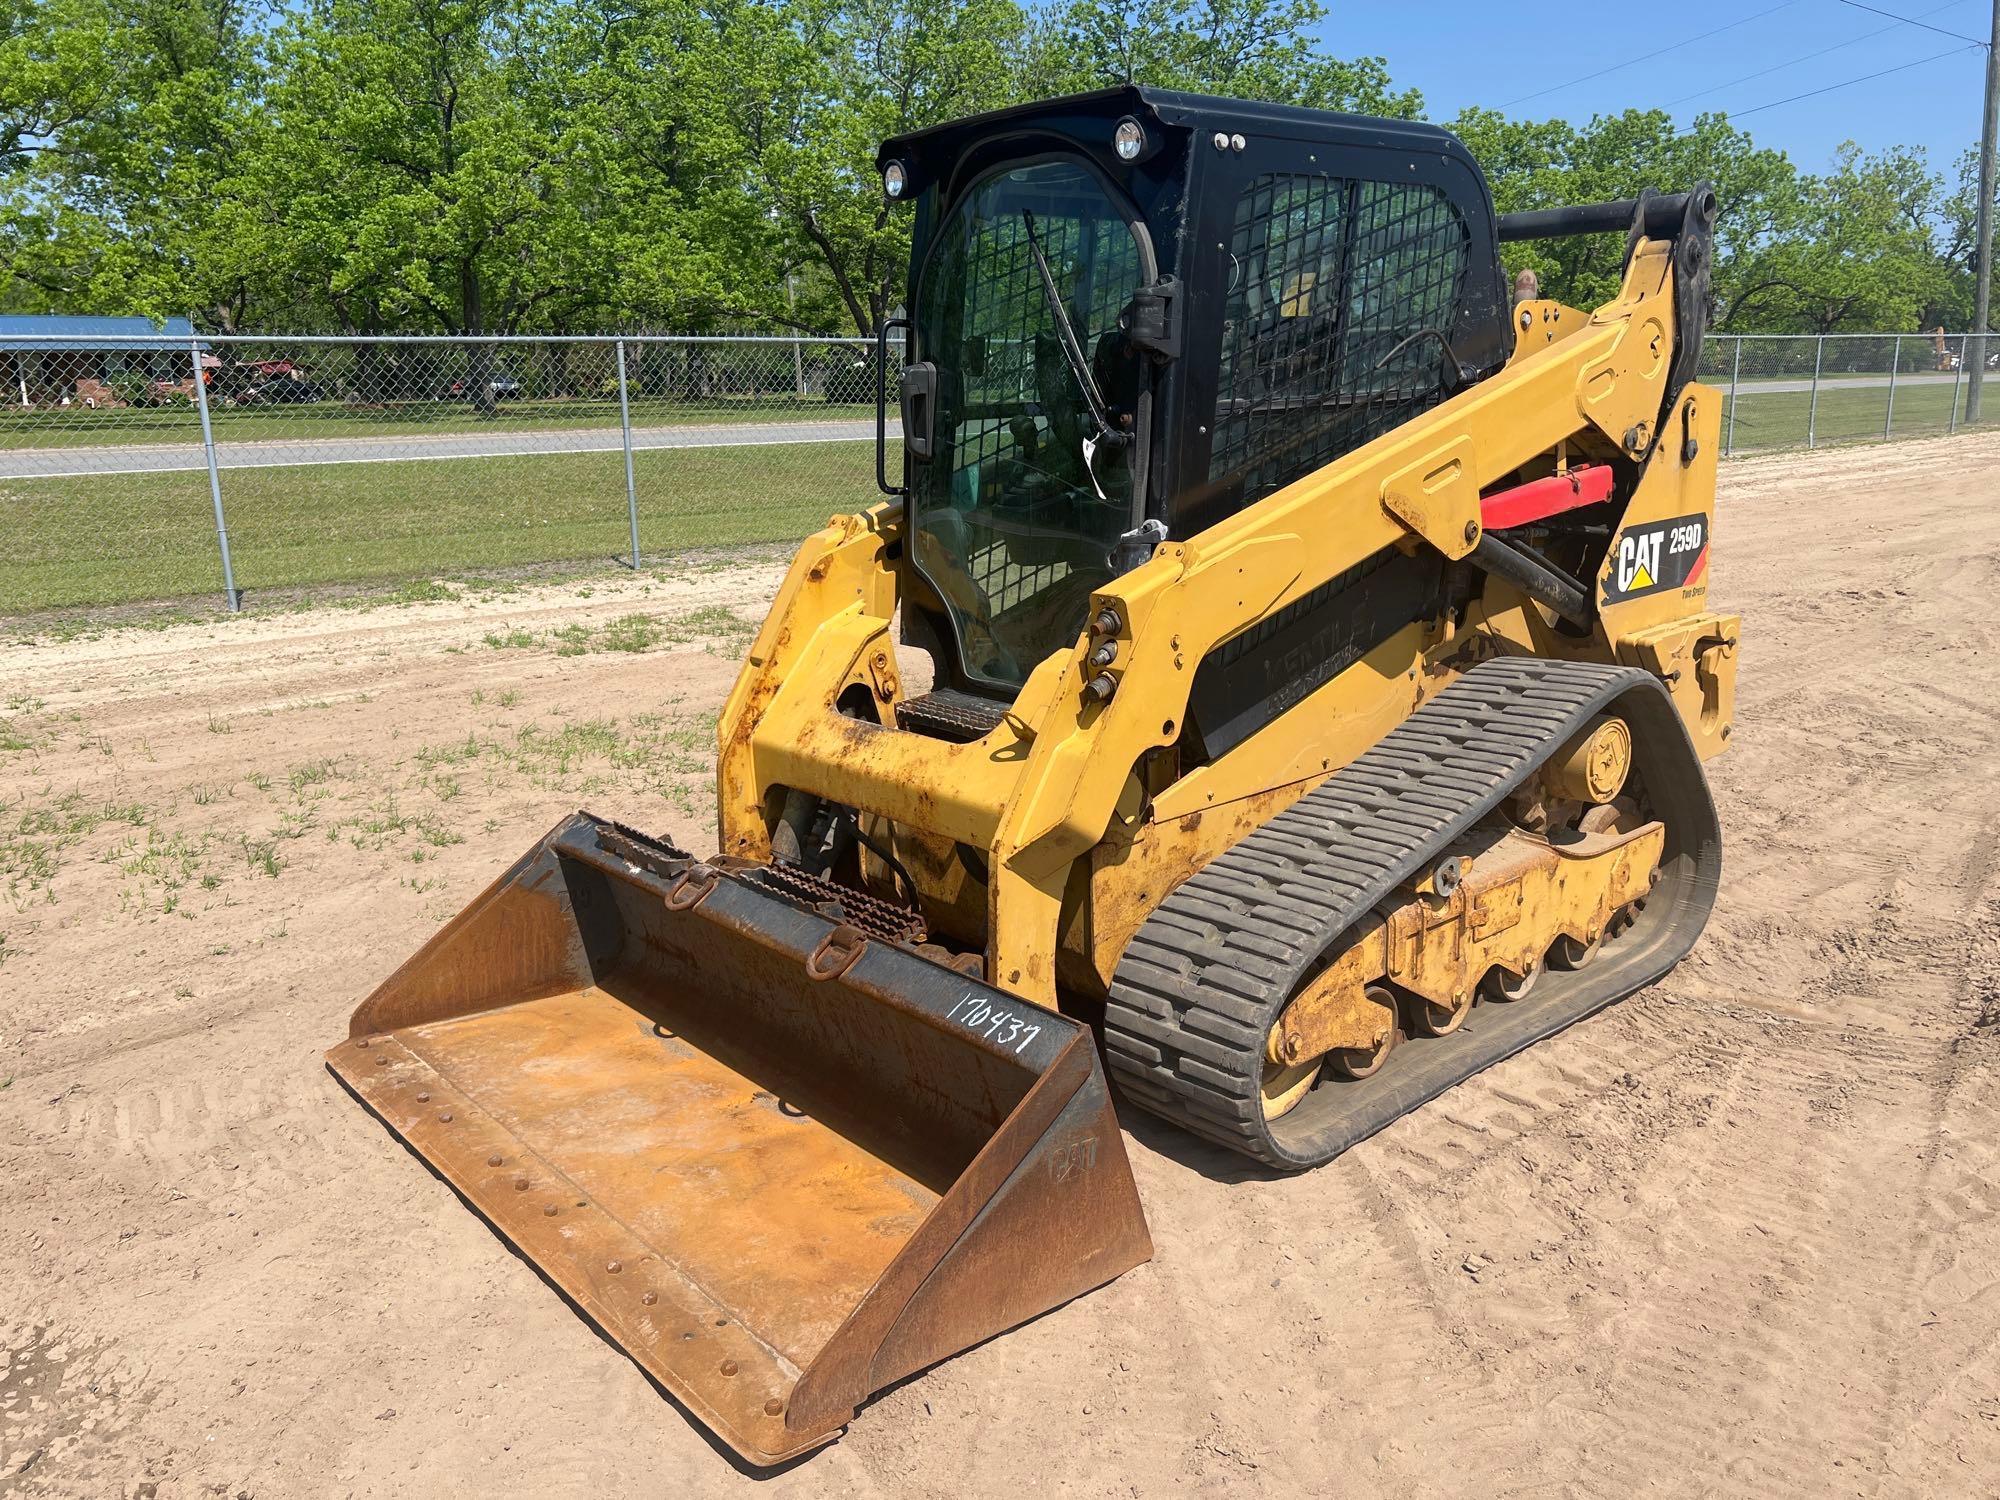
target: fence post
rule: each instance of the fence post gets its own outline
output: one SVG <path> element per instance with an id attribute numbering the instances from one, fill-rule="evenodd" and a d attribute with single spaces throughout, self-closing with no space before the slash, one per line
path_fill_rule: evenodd
<path id="1" fill-rule="evenodd" d="M 1815 367 L 1813 375 L 1809 405 L 1807 444 L 1809 449 L 1815 446 L 1816 430 L 1816 411 L 1826 335 L 1821 333 L 1816 340 Z"/>
<path id="2" fill-rule="evenodd" d="M 1739 334 L 1734 340 L 1734 354 L 1727 412 L 1728 425 L 1723 448 L 1724 457 L 1732 455 L 1742 349 L 1743 337 Z"/>
<path id="3" fill-rule="evenodd" d="M 798 336 L 795 332 L 792 339 L 792 347 L 795 371 L 795 399 L 802 404 L 806 395 L 806 388 L 801 344 Z"/>
<path id="4" fill-rule="evenodd" d="M 1962 337 L 1960 355 L 1954 366 L 1954 379 L 1951 406 L 1948 419 L 1948 434 L 1955 434 L 1957 428 L 1961 385 L 1963 379 L 1965 359 L 1969 346 L 1969 339 Z"/>
<path id="5" fill-rule="evenodd" d="M 1892 342 L 1892 367 L 1890 373 L 1885 417 L 1884 438 L 1889 439 L 1893 432 L 1893 408 L 1900 357 L 1900 334 Z"/>
<path id="6" fill-rule="evenodd" d="M 635 573 L 640 567 L 639 521 L 636 500 L 632 431 L 629 410 L 625 340 L 621 337 L 616 342 L 616 368 L 621 418 L 622 441 L 630 532 L 630 566 Z"/>
<path id="7" fill-rule="evenodd" d="M 232 613 L 241 611 L 241 597 L 234 583 L 232 558 L 219 479 L 219 471 L 208 402 L 199 340 L 191 336 L 190 345 L 191 363 L 221 560 L 228 608 Z"/>

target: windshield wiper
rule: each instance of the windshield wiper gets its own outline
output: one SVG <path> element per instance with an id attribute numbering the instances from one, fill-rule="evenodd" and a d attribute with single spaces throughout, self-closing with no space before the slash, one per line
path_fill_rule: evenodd
<path id="1" fill-rule="evenodd" d="M 1047 304 L 1056 324 L 1057 340 L 1097 428 L 1096 435 L 1085 442 L 1085 464 L 1088 471 L 1095 448 L 1103 443 L 1120 448 L 1130 442 L 1130 435 L 1114 424 L 1084 355 L 1078 335 L 1063 303 L 1051 269 L 1041 245 L 1032 211 L 1024 208 L 1021 212 L 1029 246 L 1038 271 Z"/>

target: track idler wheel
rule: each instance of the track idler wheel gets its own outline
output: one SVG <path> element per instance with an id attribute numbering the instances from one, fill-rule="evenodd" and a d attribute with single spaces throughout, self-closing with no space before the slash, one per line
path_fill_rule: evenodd
<path id="1" fill-rule="evenodd" d="M 1407 1009 L 1412 1030 L 1418 1035 L 1428 1038 L 1441 1038 L 1457 1031 L 1471 1011 L 1474 998 L 1472 993 L 1468 991 L 1457 1004 L 1438 1003 L 1422 996 L 1412 995 L 1408 998 Z"/>
<path id="2" fill-rule="evenodd" d="M 1539 960 L 1530 965 L 1525 973 L 1517 975 L 1497 966 L 1488 970 L 1479 982 L 1479 994 L 1482 1000 L 1494 1003 L 1513 1003 L 1527 998 L 1544 971 L 1544 963 Z"/>
<path id="3" fill-rule="evenodd" d="M 1558 970 L 1571 971 L 1584 969 L 1599 955 L 1603 945 L 1602 935 L 1586 943 L 1565 934 L 1557 937 L 1548 951 L 1547 963 Z"/>
<path id="4" fill-rule="evenodd" d="M 1372 1077 L 1384 1067 L 1402 1038 L 1401 1028 L 1392 1025 L 1375 1046 L 1369 1049 L 1336 1049 L 1326 1054 L 1325 1062 L 1337 1076 L 1357 1081 Z M 1399 1010 L 1395 996 L 1385 985 L 1371 985 L 1367 987 L 1368 997 L 1393 1011 Z"/>
<path id="5" fill-rule="evenodd" d="M 1276 1119 L 1287 1113 L 1303 1100 L 1317 1082 L 1321 1071 L 1322 1059 L 1316 1058 L 1299 1064 L 1265 1062 L 1260 1090 L 1263 1112 L 1266 1119 Z"/>

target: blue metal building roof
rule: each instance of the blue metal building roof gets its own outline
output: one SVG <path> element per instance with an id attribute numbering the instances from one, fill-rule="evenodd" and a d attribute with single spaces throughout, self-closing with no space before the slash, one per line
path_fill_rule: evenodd
<path id="1" fill-rule="evenodd" d="M 44 315 L 0 315 L 0 351 L 69 351 L 162 348 L 185 349 L 193 335 L 191 323 L 186 317 L 169 318 L 160 326 L 143 317 Z M 139 336 L 157 336 L 158 343 L 132 341 Z"/>

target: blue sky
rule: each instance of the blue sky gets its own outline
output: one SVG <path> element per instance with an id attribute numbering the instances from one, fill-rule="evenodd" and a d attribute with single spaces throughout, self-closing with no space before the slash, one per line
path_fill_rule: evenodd
<path id="1" fill-rule="evenodd" d="M 1691 0 L 1637 7 L 1608 0 L 1331 0 L 1324 35 L 1335 56 L 1383 55 L 1397 84 L 1422 89 L 1432 119 L 1447 119 L 1467 104 L 1488 104 L 1520 117 L 1584 119 L 1630 106 L 1667 108 L 1684 125 L 1705 109 L 1748 111 L 1739 122 L 1759 143 L 1782 149 L 1804 170 L 1822 170 L 1843 140 L 1872 151 L 1899 144 L 1926 146 L 1934 169 L 1948 173 L 1960 152 L 1978 142 L 1985 53 L 1960 41 L 1833 0 Z M 1993 21 L 1990 0 L 1866 0 L 1870 6 L 1971 38 L 1985 39 Z M 1936 61 L 1774 108 L 1756 107 L 1939 55 Z M 1726 26 L 1718 35 L 1667 52 L 1661 49 Z M 1620 68 L 1656 43 L 1662 56 Z"/>

